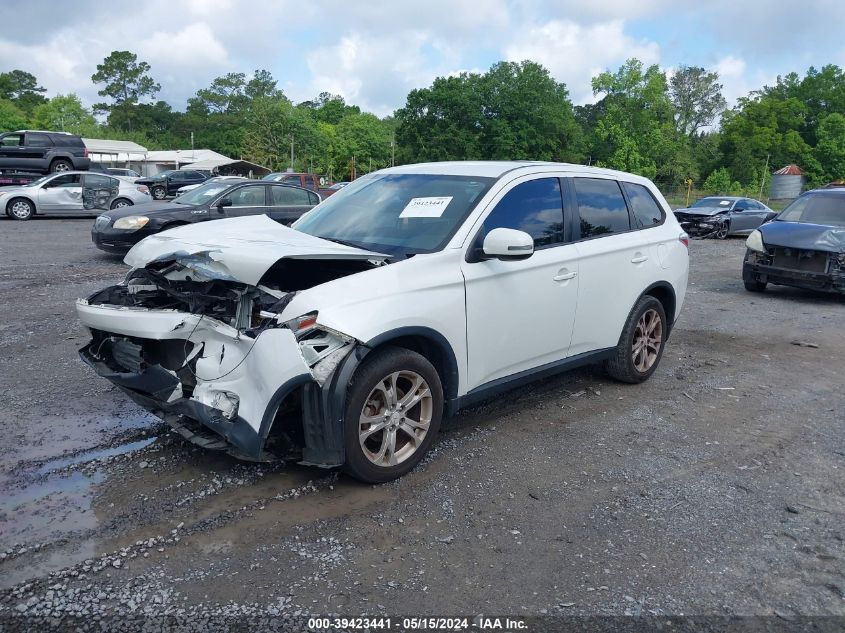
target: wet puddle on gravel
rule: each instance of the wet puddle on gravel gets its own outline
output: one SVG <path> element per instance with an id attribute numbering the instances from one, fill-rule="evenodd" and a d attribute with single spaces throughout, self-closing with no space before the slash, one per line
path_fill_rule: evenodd
<path id="1" fill-rule="evenodd" d="M 19 544 L 31 545 L 55 540 L 67 534 L 96 527 L 98 521 L 91 506 L 98 484 L 102 483 L 106 478 L 99 465 L 91 462 L 144 449 L 158 438 L 153 437 L 105 448 L 95 449 L 67 457 L 58 457 L 47 461 L 30 471 L 18 474 L 13 478 L 7 475 L 0 475 L 0 485 L 5 490 L 0 499 L 0 552 L 8 550 L 12 545 Z M 77 466 L 90 463 L 90 468 L 61 472 L 70 467 Z"/>

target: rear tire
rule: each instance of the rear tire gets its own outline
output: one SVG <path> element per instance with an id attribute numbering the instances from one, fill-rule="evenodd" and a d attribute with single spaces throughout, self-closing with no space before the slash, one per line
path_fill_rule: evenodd
<path id="1" fill-rule="evenodd" d="M 356 371 L 348 387 L 344 423 L 344 440 L 346 455 L 345 471 L 355 478 L 368 483 L 383 483 L 400 477 L 412 470 L 422 459 L 430 448 L 438 432 L 442 416 L 444 400 L 440 378 L 432 364 L 420 354 L 403 348 L 385 347 L 369 355 Z"/>
<path id="2" fill-rule="evenodd" d="M 744 280 L 744 285 L 746 290 L 750 292 L 759 293 L 764 292 L 767 286 L 767 282 L 763 282 L 756 280 Z"/>
<path id="3" fill-rule="evenodd" d="M 72 170 L 73 166 L 71 162 L 67 160 L 63 159 L 58 159 L 53 161 L 50 165 L 50 173 L 58 173 Z"/>
<path id="4" fill-rule="evenodd" d="M 125 198 L 118 198 L 111 203 L 110 208 L 112 210 L 126 207 L 135 205 L 132 201 Z"/>
<path id="5" fill-rule="evenodd" d="M 21 198 L 14 198 L 6 205 L 6 212 L 9 217 L 15 220 L 23 221 L 30 220 L 34 216 L 36 211 L 33 203 L 28 200 Z"/>
<path id="6" fill-rule="evenodd" d="M 647 380 L 656 369 L 661 359 L 668 331 L 667 319 L 662 303 L 653 296 L 643 295 L 633 308 L 625 324 L 613 357 L 605 361 L 605 369 L 611 377 L 622 382 L 635 384 Z"/>

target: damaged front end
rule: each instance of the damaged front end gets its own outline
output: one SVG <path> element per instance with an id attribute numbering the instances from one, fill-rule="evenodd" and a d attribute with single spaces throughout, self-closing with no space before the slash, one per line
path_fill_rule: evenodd
<path id="1" fill-rule="evenodd" d="M 797 287 L 831 293 L 845 294 L 845 252 L 840 253 L 820 250 L 777 246 L 767 246 L 764 251 L 747 250 L 743 264 L 743 278 L 746 282 L 769 283 Z"/>
<path id="2" fill-rule="evenodd" d="M 691 213 L 675 212 L 676 218 L 683 229 L 691 238 L 700 239 L 717 238 L 721 238 L 727 235 L 729 231 L 729 219 L 727 213 L 721 213 L 713 215 L 704 215 Z"/>
<path id="3" fill-rule="evenodd" d="M 288 303 L 304 287 L 371 268 L 376 264 L 360 260 L 334 261 L 323 259 L 316 263 L 310 277 L 301 275 L 285 284 L 286 270 L 280 261 L 256 286 L 234 280 L 214 267 L 211 257 L 184 256 L 161 257 L 143 267 L 132 269 L 123 283 L 107 288 L 77 302 L 78 317 L 89 330 L 93 339 L 79 351 L 83 361 L 126 393 L 134 401 L 165 421 L 185 438 L 205 448 L 225 450 L 239 458 L 252 460 L 295 459 L 322 466 L 335 466 L 344 463 L 341 425 L 343 396 L 352 371 L 366 352 L 353 338 L 317 325 L 317 312 L 284 321 L 281 316 Z M 306 263 L 300 259 L 293 267 Z"/>

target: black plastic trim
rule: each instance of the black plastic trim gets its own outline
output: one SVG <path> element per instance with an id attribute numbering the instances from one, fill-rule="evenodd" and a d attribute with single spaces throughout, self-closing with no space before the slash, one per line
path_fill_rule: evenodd
<path id="1" fill-rule="evenodd" d="M 473 405 L 528 383 L 547 377 L 583 366 L 596 363 L 611 357 L 615 352 L 616 347 L 612 347 L 580 354 L 549 363 L 505 377 L 494 380 L 475 388 L 466 394 L 449 402 L 447 409 L 449 415 L 453 414 L 462 409 Z"/>

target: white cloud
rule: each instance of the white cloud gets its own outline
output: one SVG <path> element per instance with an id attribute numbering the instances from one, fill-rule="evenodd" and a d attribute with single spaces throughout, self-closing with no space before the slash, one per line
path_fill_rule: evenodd
<path id="1" fill-rule="evenodd" d="M 292 95 L 299 99 L 315 95 L 322 91 L 342 95 L 347 101 L 382 116 L 389 114 L 396 108 L 404 104 L 405 97 L 411 89 L 428 85 L 437 75 L 448 74 L 442 62 L 432 61 L 427 55 L 438 46 L 430 33 L 412 31 L 383 37 L 368 36 L 360 33 L 351 33 L 343 36 L 337 44 L 317 49 L 307 55 L 307 64 L 312 76 L 309 88 L 301 95 Z"/>
<path id="2" fill-rule="evenodd" d="M 229 65 L 229 56 L 225 47 L 216 36 L 208 24 L 201 22 L 191 24 L 176 32 L 154 31 L 151 36 L 139 42 L 136 51 L 140 58 L 152 64 L 158 63 L 186 68 L 214 64 L 225 67 Z"/>
<path id="3" fill-rule="evenodd" d="M 751 91 L 758 90 L 765 85 L 773 85 L 776 80 L 776 75 L 771 75 L 759 70 L 749 71 L 748 65 L 744 58 L 732 55 L 728 55 L 719 59 L 712 68 L 719 74 L 719 80 L 723 87 L 722 93 L 728 103 L 728 107 L 733 107 L 739 97 L 747 96 Z"/>
<path id="4" fill-rule="evenodd" d="M 624 33 L 624 24 L 620 19 L 588 25 L 583 25 L 568 19 L 563 19 L 526 27 L 516 32 L 511 43 L 504 48 L 504 55 L 508 61 L 533 60 L 547 67 L 555 78 L 567 84 L 573 102 L 580 104 L 594 101 L 590 84 L 591 78 L 606 69 L 620 65 L 628 58 L 635 57 L 647 64 L 659 62 L 660 50 L 656 42 L 634 39 Z"/>

